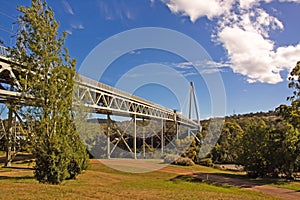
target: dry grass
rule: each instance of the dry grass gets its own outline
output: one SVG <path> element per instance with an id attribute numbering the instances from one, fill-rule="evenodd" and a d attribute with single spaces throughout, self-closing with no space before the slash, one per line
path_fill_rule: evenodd
<path id="1" fill-rule="evenodd" d="M 140 174 L 125 173 L 109 168 L 98 162 L 92 161 L 90 165 L 90 169 L 82 174 L 75 180 L 66 181 L 59 185 L 52 185 L 40 184 L 34 179 L 32 170 L 8 169 L 4 169 L 0 170 L 0 199 L 86 199 L 271 199 L 261 194 L 234 187 L 216 186 L 184 179 L 177 178 L 176 174 L 157 171 Z"/>

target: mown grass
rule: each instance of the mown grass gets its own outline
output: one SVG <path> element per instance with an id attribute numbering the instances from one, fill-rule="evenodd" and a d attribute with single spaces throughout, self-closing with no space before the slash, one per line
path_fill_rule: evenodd
<path id="1" fill-rule="evenodd" d="M 217 186 L 197 181 L 184 176 L 179 176 L 175 174 L 157 171 L 147 173 L 139 174 L 121 172 L 107 167 L 99 162 L 92 161 L 90 165 L 90 169 L 82 174 L 75 180 L 66 181 L 59 185 L 54 185 L 40 184 L 34 179 L 32 170 L 8 169 L 4 169 L 0 171 L 0 199 L 87 199 L 272 199 L 262 194 L 242 189 L 236 187 L 222 186 L 224 185 Z M 210 169 L 200 167 L 201 169 L 209 171 Z M 199 167 L 194 169 L 198 171 Z"/>
<path id="2" fill-rule="evenodd" d="M 255 179 L 254 181 L 258 182 L 262 184 L 270 185 L 282 188 L 284 188 L 292 190 L 299 191 L 300 193 L 300 182 L 298 181 L 293 181 L 284 179 L 270 178 L 266 178 L 262 179 Z"/>
<path id="3" fill-rule="evenodd" d="M 240 179 L 256 183 L 258 185 L 269 185 L 292 190 L 299 191 L 300 193 L 300 181 L 295 181 L 289 180 L 282 178 L 257 178 L 255 179 L 247 177 L 247 176 L 246 172 L 240 172 L 227 170 L 216 168 L 208 167 L 197 165 L 191 167 L 181 166 L 171 166 L 174 168 L 185 169 L 189 169 L 203 173 L 212 174 L 227 177 L 233 178 Z"/>

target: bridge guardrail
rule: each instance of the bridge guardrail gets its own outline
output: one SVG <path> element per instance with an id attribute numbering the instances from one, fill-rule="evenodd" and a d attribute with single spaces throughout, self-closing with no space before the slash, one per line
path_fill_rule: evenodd
<path id="1" fill-rule="evenodd" d="M 0 44 L 0 55 L 4 57 L 7 57 L 8 56 L 8 52 L 7 47 L 1 46 Z"/>

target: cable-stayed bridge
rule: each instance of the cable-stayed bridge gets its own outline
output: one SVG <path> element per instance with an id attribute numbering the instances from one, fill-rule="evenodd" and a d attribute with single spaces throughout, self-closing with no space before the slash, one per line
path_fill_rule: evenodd
<path id="1" fill-rule="evenodd" d="M 170 123 L 174 124 L 176 134 L 178 135 L 178 126 L 184 126 L 188 128 L 190 135 L 190 130 L 200 130 L 199 117 L 197 113 L 197 120 L 191 119 L 191 114 L 188 118 L 173 110 L 164 107 L 128 93 L 78 74 L 78 78 L 76 81 L 77 87 L 75 92 L 76 98 L 83 102 L 84 106 L 88 108 L 91 113 L 102 114 L 107 115 L 107 124 L 109 124 L 110 116 L 118 116 L 129 117 L 132 119 L 133 129 L 133 148 L 124 140 L 128 149 L 133 154 L 133 158 L 137 158 L 137 120 L 156 120 L 161 121 L 162 130 L 159 136 L 156 134 L 160 139 L 160 148 L 163 153 L 164 144 L 168 141 L 164 141 L 164 123 Z M 0 103 L 17 102 L 18 104 L 22 104 L 21 97 L 24 98 L 21 92 L 24 86 L 18 81 L 19 73 L 11 67 L 11 61 L 8 57 L 8 53 L 6 48 L 0 45 Z M 111 138 L 108 136 L 107 147 L 107 157 L 109 158 L 116 146 L 116 143 L 111 149 L 110 144 Z M 191 83 L 191 91 L 190 98 L 194 97 L 196 112 L 198 112 L 195 98 L 193 85 Z M 27 95 L 24 95 L 27 98 L 35 98 Z M 190 101 L 190 108 L 189 112 L 191 113 L 191 98 Z M 120 133 L 120 139 L 125 133 Z"/>

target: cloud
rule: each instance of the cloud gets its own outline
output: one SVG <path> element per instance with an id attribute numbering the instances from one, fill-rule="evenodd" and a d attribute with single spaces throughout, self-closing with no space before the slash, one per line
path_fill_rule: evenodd
<path id="1" fill-rule="evenodd" d="M 163 0 L 163 1 L 173 13 L 185 15 L 183 16 L 189 16 L 191 21 L 194 22 L 198 19 L 205 16 L 209 18 L 210 19 L 212 19 L 230 11 L 231 7 L 234 2 L 234 0 L 229 0 L 225 1 L 215 0 L 204 1 L 200 0 L 189 0 L 191 1 L 183 0 Z"/>
<path id="2" fill-rule="evenodd" d="M 72 30 L 66 30 L 66 32 L 70 35 L 72 35 L 73 31 L 72 33 Z"/>
<path id="3" fill-rule="evenodd" d="M 270 30 L 283 30 L 284 26 L 282 22 L 275 17 L 270 15 L 264 10 L 260 8 L 257 8 L 248 10 L 242 9 L 238 12 L 232 12 L 230 16 L 226 16 L 226 18 L 219 21 L 219 26 L 217 35 L 217 39 L 227 51 L 228 57 L 231 63 L 231 68 L 235 73 L 239 73 L 246 76 L 249 83 L 260 82 L 274 84 L 281 82 L 283 79 L 280 74 L 281 71 L 286 70 L 291 70 L 292 66 L 292 63 L 296 63 L 299 49 L 300 46 L 276 47 L 275 41 L 271 40 L 269 37 Z"/>
<path id="4" fill-rule="evenodd" d="M 281 2 L 289 2 L 300 3 L 300 0 L 278 0 Z"/>
<path id="5" fill-rule="evenodd" d="M 80 29 L 80 30 L 84 29 L 84 27 L 82 23 L 74 23 L 76 24 L 71 24 L 72 29 L 76 29 L 76 30 Z"/>
<path id="6" fill-rule="evenodd" d="M 232 64 L 232 68 L 235 73 L 239 73 L 243 75 L 248 76 L 248 81 L 253 82 L 256 80 L 261 82 L 274 83 L 278 83 L 282 80 L 276 66 L 269 65 L 272 63 L 272 59 L 271 54 L 274 47 L 274 43 L 270 40 L 264 38 L 258 33 L 243 30 L 238 27 L 226 27 L 218 34 L 219 40 L 227 51 L 229 59 Z M 243 39 L 236 39 L 241 38 Z"/>
<path id="7" fill-rule="evenodd" d="M 274 54 L 274 58 L 273 63 L 278 65 L 279 66 L 285 66 L 289 69 L 293 68 L 299 59 L 300 51 L 300 43 L 294 46 L 290 45 L 288 46 L 284 46 L 277 48 L 275 53 Z"/>
<path id="8" fill-rule="evenodd" d="M 193 69 L 193 63 L 191 62 L 181 62 L 179 63 L 173 63 L 173 66 L 179 69 L 185 69 L 186 70 Z"/>
<path id="9" fill-rule="evenodd" d="M 223 71 L 223 68 L 230 65 L 227 63 L 219 63 L 211 61 L 201 61 L 193 63 L 191 62 L 183 62 L 167 64 L 171 66 L 172 66 L 177 69 L 178 69 L 178 71 L 186 77 L 187 76 L 199 75 L 199 73 L 202 74 L 210 74 L 217 73 Z"/>
<path id="10" fill-rule="evenodd" d="M 223 20 L 219 21 L 219 27 L 217 35 L 218 40 L 226 50 L 230 61 L 232 63 L 231 67 L 235 73 L 239 73 L 248 77 L 248 82 L 252 83 L 257 81 L 266 83 L 275 84 L 283 80 L 280 75 L 280 71 L 285 67 L 274 61 L 278 56 L 274 49 L 275 45 L 275 42 L 269 39 L 269 33 L 270 29 L 274 30 L 278 29 L 282 30 L 284 27 L 281 21 L 265 12 L 263 9 L 258 8 L 254 10 L 243 10 L 239 13 L 232 13 Z"/>
<path id="11" fill-rule="evenodd" d="M 244 9 L 248 9 L 251 8 L 260 4 L 260 2 L 264 2 L 268 3 L 272 1 L 273 0 L 239 0 L 239 2 L 240 8 Z"/>
<path id="12" fill-rule="evenodd" d="M 72 8 L 69 3 L 65 0 L 62 1 L 65 12 L 69 14 L 74 15 L 73 9 Z"/>
<path id="13" fill-rule="evenodd" d="M 217 25 L 212 35 L 214 41 L 223 46 L 227 53 L 228 59 L 224 66 L 232 68 L 233 72 L 246 76 L 249 83 L 260 82 L 274 84 L 284 81 L 279 72 L 286 70 L 291 70 L 299 57 L 300 51 L 300 42 L 298 45 L 280 46 L 270 38 L 270 31 L 275 30 L 280 31 L 284 30 L 284 24 L 277 18 L 271 15 L 259 6 L 262 2 L 269 3 L 273 0 L 230 0 L 226 1 L 220 0 L 205 1 L 199 0 L 188 1 L 184 0 L 163 0 L 172 13 L 188 16 L 192 22 L 202 17 L 206 17 L 211 20 L 217 18 Z M 280 2 L 289 2 L 300 3 L 300 0 L 280 0 Z M 211 68 L 207 71 L 220 70 L 220 67 Z M 221 65 L 224 63 L 218 63 Z"/>
<path id="14" fill-rule="evenodd" d="M 98 1 L 100 12 L 104 17 L 107 20 L 111 20 L 111 21 L 120 19 L 122 21 L 127 19 L 131 20 L 135 19 L 135 14 L 132 10 L 132 8 L 128 7 L 125 2 L 114 1 L 110 4 L 102 0 Z"/>
<path id="15" fill-rule="evenodd" d="M 137 50 L 133 50 L 129 52 L 128 53 L 128 54 L 133 55 L 140 55 L 141 53 L 142 52 Z"/>

